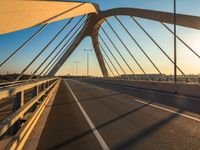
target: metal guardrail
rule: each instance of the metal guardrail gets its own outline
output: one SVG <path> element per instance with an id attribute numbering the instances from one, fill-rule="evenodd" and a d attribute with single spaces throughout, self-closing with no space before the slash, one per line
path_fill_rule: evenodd
<path id="1" fill-rule="evenodd" d="M 138 81 L 145 82 L 156 82 L 160 83 L 158 82 L 165 83 L 174 83 L 174 80 L 173 79 L 163 80 L 159 78 L 151 79 L 143 79 L 145 78 L 138 79 L 140 78 L 136 79 L 130 78 L 129 79 L 125 77 L 117 77 L 119 76 L 113 77 L 96 77 L 92 76 L 86 77 L 85 76 L 83 77 L 77 76 L 79 77 L 74 76 L 72 77 L 67 77 L 70 78 L 90 78 L 99 79 L 116 80 L 131 81 L 136 81 L 140 82 Z M 189 78 L 179 79 L 178 77 L 177 82 L 177 83 L 190 84 L 200 84 L 200 78 Z"/>
<path id="2" fill-rule="evenodd" d="M 7 87 L 6 87 L 0 90 L 0 100 L 1 100 L 8 97 L 12 96 L 22 91 L 36 87 L 42 84 L 50 82 L 56 79 L 54 78 L 52 79 L 51 77 L 50 79 L 46 79 L 33 82 L 29 83 L 23 83 L 19 85 L 18 84 L 10 87 L 11 86 Z"/>
<path id="3" fill-rule="evenodd" d="M 29 83 L 26 82 L 17 86 L 9 87 L 0 90 L 0 100 L 11 97 L 11 96 L 15 96 L 15 103 L 13 107 L 13 113 L 11 114 L 6 118 L 2 121 L 0 123 L 0 140 L 4 139 L 5 138 L 9 139 L 8 142 L 7 142 L 2 145 L 0 145 L 0 147 L 4 147 L 4 149 L 21 149 L 25 143 L 26 139 L 27 139 L 45 107 L 48 102 L 53 94 L 56 90 L 59 84 L 60 80 L 59 78 L 49 78 L 51 79 L 46 79 Z M 34 95 L 31 100 L 25 103 L 24 91 L 27 90 L 31 90 L 29 89 L 33 89 Z"/>
<path id="4" fill-rule="evenodd" d="M 22 80 L 16 81 L 6 82 L 0 83 L 0 90 L 3 89 L 5 89 L 7 87 L 18 86 L 25 83 L 38 82 L 36 81 L 45 80 L 42 78 L 40 79 L 36 79 L 26 80 Z"/>

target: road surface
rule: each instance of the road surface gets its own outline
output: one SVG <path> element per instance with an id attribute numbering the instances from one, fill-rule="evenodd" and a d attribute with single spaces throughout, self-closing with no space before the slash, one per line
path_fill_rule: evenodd
<path id="1" fill-rule="evenodd" d="M 87 81 L 82 82 L 75 80 L 62 80 L 60 86 L 53 102 L 52 103 L 50 111 L 37 145 L 37 150 L 52 149 L 81 149 L 85 150 L 114 149 L 159 150 L 200 150 L 200 115 L 197 113 L 186 111 L 186 110 L 159 103 L 138 98 L 124 91 L 128 91 L 134 93 L 134 89 L 127 89 L 124 87 L 116 85 L 107 85 L 103 87 L 100 83 L 92 81 L 91 82 Z M 25 149 L 31 149 L 30 144 L 25 146 Z M 29 142 L 33 140 L 30 135 Z M 104 88 L 106 87 L 111 87 L 108 89 Z"/>

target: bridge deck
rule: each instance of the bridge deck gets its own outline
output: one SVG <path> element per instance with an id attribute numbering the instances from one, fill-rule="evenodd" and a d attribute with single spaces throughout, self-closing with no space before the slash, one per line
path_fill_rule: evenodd
<path id="1" fill-rule="evenodd" d="M 123 90 L 132 91 L 116 85 L 110 85 L 110 89 L 107 89 L 100 87 L 100 83 L 95 83 L 97 86 L 90 84 L 73 80 L 66 80 L 68 87 L 64 80 L 61 83 L 54 100 L 47 108 L 51 106 L 51 108 L 41 135 L 37 144 L 37 149 L 94 149 L 101 149 L 101 145 L 106 144 L 111 149 L 172 149 L 180 149 L 184 150 L 193 149 L 198 149 L 200 146 L 200 115 L 196 113 L 186 112 L 184 110 L 158 103 L 136 98 L 130 94 L 124 94 Z M 30 146 L 36 138 L 34 140 L 34 132 L 37 133 L 37 129 L 42 125 L 40 119 L 28 141 L 24 149 L 30 149 Z M 97 130 L 91 130 L 91 128 L 82 112 L 78 104 L 74 98 L 74 96 L 79 100 L 80 104 Z M 100 134 L 100 137 L 94 135 L 97 135 L 96 131 Z M 69 90 L 69 86 L 73 93 Z"/>

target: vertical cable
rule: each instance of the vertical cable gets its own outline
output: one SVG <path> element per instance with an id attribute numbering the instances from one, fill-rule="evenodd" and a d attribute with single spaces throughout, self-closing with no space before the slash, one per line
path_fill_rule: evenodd
<path id="1" fill-rule="evenodd" d="M 122 59 L 128 67 L 132 74 L 134 75 L 135 79 L 137 79 L 137 78 L 134 72 L 130 66 L 120 52 L 111 39 L 106 32 L 103 27 L 99 27 L 101 28 L 103 32 L 109 40 L 110 42 L 118 53 Z"/>
<path id="2" fill-rule="evenodd" d="M 114 59 L 115 61 L 118 65 L 126 77 L 129 79 L 129 78 L 123 68 L 117 60 L 108 46 L 103 39 L 99 33 L 99 36 L 101 40 L 104 44 Z"/>
<path id="3" fill-rule="evenodd" d="M 29 80 L 32 79 L 37 72 L 44 64 L 51 56 L 57 49 L 67 37 L 67 34 L 63 39 L 52 51 L 46 58 L 39 66 L 33 73 L 29 79 Z M 71 18 L 69 22 L 70 22 L 75 18 Z"/>
<path id="4" fill-rule="evenodd" d="M 3 65 L 10 59 L 19 51 L 29 43 L 42 31 L 46 28 L 48 24 L 44 24 L 46 25 L 43 25 L 40 29 L 35 32 L 35 34 L 34 34 L 26 41 L 18 48 L 4 60 L 0 65 L 0 67 Z"/>
<path id="5" fill-rule="evenodd" d="M 83 22 L 77 30 L 72 34 L 68 40 L 62 47 L 58 53 L 52 58 L 48 64 L 41 72 L 38 77 L 38 78 L 43 74 L 43 72 L 45 76 L 54 65 L 57 61 L 57 60 L 61 58 L 61 57 L 66 51 L 73 41 L 70 42 L 70 40 L 74 39 L 74 36 L 76 36 L 75 38 L 78 36 L 76 35 L 80 28 L 84 23 L 87 24 L 88 24 L 88 18 L 87 20 Z M 66 49 L 65 46 L 68 44 L 69 44 Z M 47 71 L 44 73 L 44 72 L 47 68 Z M 74 27 L 71 31 L 75 29 Z M 53 63 L 51 66 L 52 61 Z"/>
<path id="6" fill-rule="evenodd" d="M 183 44 L 191 51 L 200 59 L 200 55 L 197 54 L 189 45 L 185 42 L 177 35 L 176 34 L 176 38 Z M 165 24 L 161 22 L 160 22 L 168 31 L 174 35 L 174 32 Z"/>
<path id="7" fill-rule="evenodd" d="M 64 54 L 67 50 L 72 42 L 70 42 L 70 43 L 66 48 L 65 50 L 64 48 L 62 52 L 57 58 L 56 60 L 55 58 L 55 62 L 54 60 L 52 64 L 48 69 L 47 68 L 49 65 L 46 67 L 45 67 L 43 71 L 42 71 L 38 77 L 41 77 L 39 76 L 43 74 L 42 73 L 47 69 L 48 70 L 42 75 L 45 76 L 47 75 L 47 74 L 54 66 L 58 61 Z"/>
<path id="8" fill-rule="evenodd" d="M 151 40 L 161 51 L 170 61 L 171 62 L 174 64 L 175 64 L 173 61 L 167 54 L 158 44 L 151 36 L 140 24 L 133 16 L 130 16 L 130 17 L 143 31 Z M 185 76 L 184 72 L 177 66 L 176 65 L 177 68 L 182 74 L 183 75 Z"/>
<path id="9" fill-rule="evenodd" d="M 37 55 L 23 70 L 18 76 L 15 80 L 16 81 L 18 81 L 26 70 L 30 67 L 41 54 L 47 49 L 50 45 L 60 34 L 67 26 L 69 24 L 69 20 L 63 27 L 53 38 L 39 53 Z"/>
<path id="10" fill-rule="evenodd" d="M 135 43 L 147 58 L 158 72 L 162 78 L 163 77 L 165 80 L 166 78 L 166 76 L 164 76 L 155 64 L 147 54 L 137 41 L 127 29 L 120 20 L 117 16 L 114 16 L 116 19 L 120 24 L 123 28 L 128 34 Z"/>
<path id="11" fill-rule="evenodd" d="M 115 34 L 120 41 L 123 45 L 127 51 L 136 63 L 139 67 L 143 73 L 144 73 L 147 78 L 148 80 L 149 78 L 148 76 L 142 67 L 141 66 L 133 55 L 129 50 L 128 48 L 122 40 L 117 33 L 113 28 L 110 23 L 106 20 L 106 22 Z"/>
<path id="12" fill-rule="evenodd" d="M 109 61 L 111 65 L 112 65 L 118 76 L 120 76 L 120 75 L 115 66 L 112 62 L 108 55 L 100 43 L 99 44 L 99 45 L 101 49 Z"/>
<path id="13" fill-rule="evenodd" d="M 91 16 L 90 15 L 87 19 L 83 29 L 80 33 L 80 34 L 76 35 L 76 36 L 74 39 L 78 38 L 80 35 L 81 34 L 84 32 L 86 28 L 86 27 L 88 24 L 90 20 Z M 62 56 L 63 57 L 65 54 L 69 46 L 68 44 L 68 46 L 65 50 L 65 51 L 61 57 L 59 58 L 60 60 Z M 71 36 L 69 42 L 72 38 L 73 36 L 74 38 L 75 34 L 79 31 L 78 30 Z M 72 40 L 70 43 L 70 47 L 72 42 Z M 53 66 L 53 64 L 50 68 L 53 69 L 53 68 L 51 68 Z M 48 71 L 44 74 L 46 75 L 46 74 Z M 58 60 L 54 61 L 56 62 Z M 47 69 L 49 70 L 51 69 Z M 66 42 L 66 44 L 67 44 L 67 43 Z M 59 62 L 57 62 L 57 63 L 58 63 Z M 41 76 L 41 73 L 40 74 Z"/>
<path id="14" fill-rule="evenodd" d="M 33 77 L 36 73 L 43 65 L 48 59 L 56 50 L 68 37 L 73 30 L 73 29 L 77 27 L 80 22 L 81 22 L 84 17 L 82 17 L 70 31 L 71 32 L 68 32 L 64 38 L 62 40 L 53 50 L 47 57 L 40 65 L 34 72 L 29 79 L 33 78 Z M 80 28 L 83 24 L 84 23 L 86 22 L 83 22 L 80 26 Z M 74 18 L 71 18 L 70 21 L 71 22 Z"/>
<path id="15" fill-rule="evenodd" d="M 115 76 L 110 66 L 104 57 L 103 58 L 103 59 L 108 67 L 110 71 L 113 76 L 114 78 Z"/>

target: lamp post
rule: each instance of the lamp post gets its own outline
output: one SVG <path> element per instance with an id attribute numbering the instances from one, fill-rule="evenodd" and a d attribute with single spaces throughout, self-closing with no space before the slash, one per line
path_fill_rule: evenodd
<path id="1" fill-rule="evenodd" d="M 76 66 L 76 77 L 78 73 L 78 65 L 79 61 L 74 61 L 74 62 Z"/>
<path id="2" fill-rule="evenodd" d="M 176 37 L 176 0 L 173 0 L 174 4 L 174 81 L 176 84 L 177 80 L 177 52 Z"/>
<path id="3" fill-rule="evenodd" d="M 85 49 L 83 50 L 87 52 L 87 76 L 89 76 L 89 52 L 93 50 L 91 49 Z"/>

